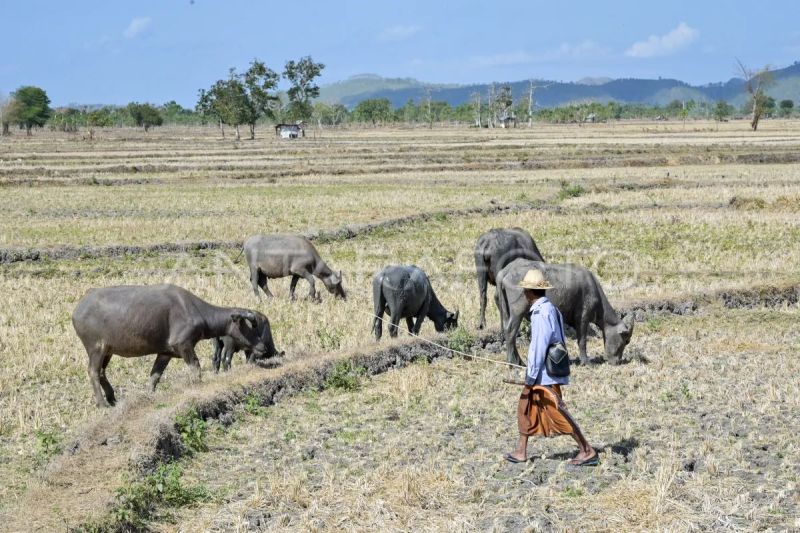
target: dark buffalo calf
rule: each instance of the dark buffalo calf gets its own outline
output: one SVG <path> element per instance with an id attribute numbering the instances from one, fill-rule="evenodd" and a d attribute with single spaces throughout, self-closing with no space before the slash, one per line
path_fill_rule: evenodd
<path id="1" fill-rule="evenodd" d="M 390 319 L 389 332 L 392 337 L 397 337 L 399 320 L 405 317 L 409 333 L 418 334 L 425 317 L 429 318 L 434 324 L 435 330 L 441 332 L 447 329 L 457 327 L 459 312 L 451 313 L 440 303 L 433 290 L 427 275 L 420 269 L 415 266 L 387 266 L 373 278 L 374 319 L 373 330 L 376 340 L 380 340 L 382 333 L 382 318 L 385 312 L 389 313 Z"/>

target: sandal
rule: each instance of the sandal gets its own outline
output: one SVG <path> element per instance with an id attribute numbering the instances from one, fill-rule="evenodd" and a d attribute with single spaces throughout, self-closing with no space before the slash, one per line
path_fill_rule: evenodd
<path id="1" fill-rule="evenodd" d="M 595 466 L 599 465 L 599 456 L 596 451 L 592 456 L 584 460 L 580 461 L 570 460 L 568 464 L 575 467 L 591 466 Z"/>
<path id="2" fill-rule="evenodd" d="M 513 456 L 509 453 L 505 454 L 504 458 L 508 461 L 515 464 L 520 463 L 524 463 L 528 461 L 530 459 L 519 459 Z"/>

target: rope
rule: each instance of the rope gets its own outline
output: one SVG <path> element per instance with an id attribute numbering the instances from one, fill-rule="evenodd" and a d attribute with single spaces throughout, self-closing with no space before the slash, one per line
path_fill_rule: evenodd
<path id="1" fill-rule="evenodd" d="M 450 352 L 455 353 L 468 358 L 479 360 L 512 367 L 526 369 L 527 367 L 504 361 L 501 361 L 485 357 L 483 357 L 453 349 L 413 333 L 409 331 L 404 332 L 411 336 Z M 359 313 L 378 319 L 385 323 L 389 321 L 372 313 L 358 310 Z M 398 330 L 402 329 L 398 325 Z"/>

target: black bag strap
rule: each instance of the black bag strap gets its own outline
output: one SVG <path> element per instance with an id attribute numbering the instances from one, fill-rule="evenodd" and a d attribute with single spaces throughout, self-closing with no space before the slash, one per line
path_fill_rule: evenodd
<path id="1" fill-rule="evenodd" d="M 559 323 L 561 336 L 561 340 L 562 344 L 566 347 L 566 341 L 564 329 L 563 316 L 556 306 L 554 306 L 557 312 L 559 319 Z"/>

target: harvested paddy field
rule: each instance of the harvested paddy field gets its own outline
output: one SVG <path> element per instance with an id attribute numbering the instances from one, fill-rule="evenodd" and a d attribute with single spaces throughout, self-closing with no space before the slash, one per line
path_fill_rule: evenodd
<path id="1" fill-rule="evenodd" d="M 180 503 L 161 497 L 152 509 L 134 511 L 140 526 L 159 530 L 522 529 L 782 529 L 800 527 L 798 482 L 796 349 L 800 243 L 798 219 L 800 124 L 770 120 L 754 135 L 742 123 L 632 124 L 543 127 L 513 130 L 330 130 L 292 143 L 269 138 L 239 143 L 220 139 L 213 129 L 111 130 L 93 144 L 62 133 L 0 141 L 0 291 L 6 304 L 0 311 L 0 519 L 13 530 L 121 523 L 119 492 L 142 482 L 167 458 L 180 488 L 200 488 Z M 568 438 L 533 443 L 538 459 L 523 468 L 502 464 L 502 454 L 514 443 L 516 388 L 501 384 L 501 367 L 459 359 L 427 361 L 425 344 L 385 374 L 341 361 L 413 342 L 406 338 L 376 345 L 371 337 L 371 276 L 387 264 L 416 264 L 427 272 L 444 306 L 461 311 L 460 329 L 438 337 L 428 321 L 422 331 L 427 339 L 501 358 L 497 339 L 481 341 L 472 250 L 477 237 L 489 228 L 510 226 L 530 230 L 547 261 L 579 263 L 595 271 L 617 310 L 639 308 L 627 365 L 578 368 L 565 398 L 589 437 L 602 450 L 599 468 L 572 473 L 562 464 L 573 448 Z M 274 368 L 248 368 L 238 356 L 230 374 L 210 373 L 210 342 L 199 344 L 204 384 L 192 387 L 184 363 L 173 360 L 155 394 L 145 391 L 152 358 L 112 359 L 108 373 L 122 404 L 108 412 L 94 408 L 86 371 L 87 356 L 69 321 L 76 302 L 90 287 L 173 282 L 216 304 L 255 308 L 269 316 L 277 346 L 288 353 Z M 323 291 L 323 303 L 288 300 L 288 280 L 271 281 L 274 300 L 256 300 L 238 246 L 247 235 L 282 231 L 308 234 L 332 268 L 343 271 L 348 301 L 337 301 Z M 321 379 L 304 378 L 276 397 L 258 393 L 263 384 L 333 365 Z M 205 414 L 196 425 L 203 445 L 193 450 L 175 417 L 192 410 Z M 750 308 L 738 309 L 719 294 L 756 294 Z M 602 338 L 590 339 L 590 356 L 602 354 Z M 498 318 L 490 299 L 488 324 L 496 329 Z M 174 435 L 178 443 L 166 447 L 159 435 Z M 758 300 L 774 286 L 781 297 Z"/>

